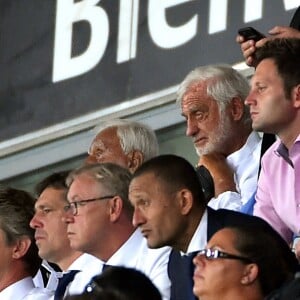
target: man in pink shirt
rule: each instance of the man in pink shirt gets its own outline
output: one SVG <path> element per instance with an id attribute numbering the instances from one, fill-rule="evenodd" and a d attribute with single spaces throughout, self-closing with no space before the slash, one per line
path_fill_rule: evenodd
<path id="1" fill-rule="evenodd" d="M 253 130 L 276 134 L 280 138 L 268 150 L 263 157 L 261 173 L 258 184 L 254 214 L 261 217 L 270 223 L 283 237 L 290 244 L 294 235 L 300 235 L 300 39 L 275 39 L 267 42 L 260 48 L 256 50 L 256 56 L 257 66 L 252 80 L 250 93 L 245 102 L 250 108 Z"/>

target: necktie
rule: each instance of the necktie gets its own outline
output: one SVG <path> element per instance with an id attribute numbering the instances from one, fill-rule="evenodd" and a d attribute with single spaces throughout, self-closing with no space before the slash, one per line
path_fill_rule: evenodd
<path id="1" fill-rule="evenodd" d="M 79 271 L 77 270 L 72 270 L 67 273 L 64 274 L 59 280 L 59 282 L 56 291 L 55 290 L 54 300 L 59 300 L 63 299 L 66 289 L 69 283 L 72 282 L 75 276 Z"/>

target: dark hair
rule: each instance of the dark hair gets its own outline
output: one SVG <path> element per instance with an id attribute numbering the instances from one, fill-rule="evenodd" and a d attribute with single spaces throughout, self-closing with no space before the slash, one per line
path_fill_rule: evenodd
<path id="1" fill-rule="evenodd" d="M 31 244 L 25 256 L 21 258 L 24 262 L 27 270 L 31 276 L 35 275 L 41 263 L 41 260 L 38 255 L 38 249 L 34 240 L 34 230 L 28 225 L 34 214 L 34 208 L 35 200 L 28 192 L 11 188 L 0 188 L 0 227 L 3 231 L 5 235 L 6 245 L 14 245 L 19 240 L 27 236 L 31 240 Z"/>
<path id="2" fill-rule="evenodd" d="M 106 300 L 161 300 L 162 298 L 159 291 L 148 277 L 144 274 L 136 269 L 117 266 L 110 266 L 102 274 L 95 276 L 87 287 L 85 292 L 82 295 L 71 298 L 65 298 L 68 299 L 80 299 L 93 300 L 97 299 Z"/>
<path id="3" fill-rule="evenodd" d="M 235 244 L 235 248 L 239 251 L 241 255 L 251 259 L 250 260 L 258 266 L 258 279 L 263 295 L 266 296 L 272 291 L 276 289 L 291 278 L 297 269 L 298 263 L 294 254 L 290 249 L 288 245 L 274 229 L 266 223 L 265 226 L 250 224 L 242 224 L 237 226 L 230 226 L 225 228 L 230 228 L 236 233 Z"/>
<path id="4" fill-rule="evenodd" d="M 198 177 L 197 173 L 193 166 L 185 159 L 181 157 L 170 154 L 166 155 L 161 155 L 153 158 L 142 164 L 136 171 L 133 175 L 133 179 L 134 178 L 146 173 L 153 173 L 167 189 L 171 192 L 175 192 L 183 188 L 189 189 L 194 198 L 196 203 L 204 208 L 206 204 L 205 198 L 203 193 L 201 184 Z"/>
<path id="5" fill-rule="evenodd" d="M 37 184 L 35 188 L 35 192 L 37 196 L 40 196 L 45 189 L 50 187 L 56 189 L 64 189 L 67 191 L 66 179 L 68 175 L 70 172 L 70 170 L 66 170 L 66 171 L 57 172 L 50 175 L 45 178 Z"/>
<path id="6" fill-rule="evenodd" d="M 267 42 L 261 47 L 257 49 L 255 54 L 257 65 L 264 59 L 272 59 L 277 67 L 279 75 L 280 75 L 283 81 L 285 94 L 286 98 L 290 99 L 291 95 L 292 89 L 300 83 L 300 39 L 274 39 Z"/>

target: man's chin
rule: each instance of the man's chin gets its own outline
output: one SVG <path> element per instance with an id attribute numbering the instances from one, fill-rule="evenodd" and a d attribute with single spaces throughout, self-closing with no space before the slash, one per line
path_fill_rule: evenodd
<path id="1" fill-rule="evenodd" d="M 204 155 L 210 153 L 210 151 L 205 147 L 201 147 L 201 148 L 194 146 L 197 154 L 200 158 L 203 154 Z"/>
<path id="2" fill-rule="evenodd" d="M 155 249 L 160 248 L 166 246 L 166 245 L 158 241 L 151 241 L 147 240 L 147 246 L 151 249 Z"/>
<path id="3" fill-rule="evenodd" d="M 49 261 L 49 253 L 44 251 L 39 251 L 38 253 L 39 257 L 48 261 Z"/>
<path id="4" fill-rule="evenodd" d="M 153 249 L 157 248 L 157 247 L 156 243 L 152 243 L 148 241 L 147 240 L 147 244 L 148 248 Z"/>

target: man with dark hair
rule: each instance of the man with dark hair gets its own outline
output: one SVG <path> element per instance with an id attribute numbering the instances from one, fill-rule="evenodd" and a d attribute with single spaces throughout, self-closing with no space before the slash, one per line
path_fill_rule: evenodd
<path id="1" fill-rule="evenodd" d="M 256 58 L 257 66 L 251 82 L 251 90 L 245 102 L 250 108 L 253 129 L 262 132 L 275 134 L 280 138 L 266 152 L 262 160 L 262 168 L 258 184 L 254 214 L 266 220 L 280 233 L 287 242 L 292 242 L 293 234 L 300 236 L 300 194 L 299 183 L 300 161 L 300 45 L 300 39 L 275 39 L 267 42 L 260 48 L 256 49 Z"/>
<path id="2" fill-rule="evenodd" d="M 171 299 L 194 299 L 192 290 L 193 284 L 192 278 L 193 274 L 192 259 L 197 252 L 205 248 L 207 242 L 216 231 L 228 225 L 237 225 L 245 223 L 254 224 L 263 228 L 271 228 L 268 224 L 260 218 L 225 209 L 214 210 L 207 206 L 197 174 L 192 165 L 183 158 L 173 155 L 162 155 L 145 162 L 134 174 L 129 187 L 129 199 L 134 207 L 133 224 L 139 227 L 145 237 L 150 248 L 158 248 L 164 246 L 170 246 L 174 249 L 171 254 L 168 269 L 171 282 Z M 273 232 L 280 238 L 277 232 Z"/>
<path id="3" fill-rule="evenodd" d="M 39 268 L 41 261 L 38 255 L 38 250 L 34 241 L 34 231 L 29 227 L 29 223 L 34 213 L 34 199 L 31 195 L 24 191 L 9 188 L 3 189 L 0 189 L 0 246 L 1 250 L 0 269 L 1 276 L 0 285 L 0 299 L 11 299 L 15 300 L 28 299 L 34 299 L 39 300 L 50 299 L 52 293 L 45 289 L 36 288 L 33 282 L 33 278 L 36 274 Z"/>
<path id="4" fill-rule="evenodd" d="M 64 210 L 65 206 L 68 205 L 67 198 L 68 189 L 66 185 L 66 179 L 70 171 L 62 171 L 50 175 L 37 184 L 36 191 L 38 198 L 35 204 L 35 213 L 30 222 L 30 226 L 35 230 L 35 238 L 39 251 L 40 257 L 44 259 L 44 263 L 45 267 L 48 267 L 45 261 L 56 264 L 63 272 L 55 272 L 52 270 L 47 286 L 49 290 L 56 290 L 63 275 L 70 273 L 71 270 L 81 270 L 84 268 L 90 269 L 97 265 L 97 259 L 87 254 L 74 250 L 70 246 L 70 242 L 67 233 L 67 226 L 63 219 L 66 214 Z"/>
<path id="5" fill-rule="evenodd" d="M 276 26 L 272 28 L 269 32 L 270 36 L 266 38 L 262 39 L 258 41 L 250 40 L 245 40 L 240 34 L 236 38 L 236 42 L 240 44 L 243 55 L 245 59 L 247 65 L 255 67 L 257 64 L 256 57 L 256 50 L 260 47 L 267 41 L 271 39 L 278 38 L 296 38 L 300 39 L 300 7 L 299 5 L 293 16 L 289 26 Z"/>

